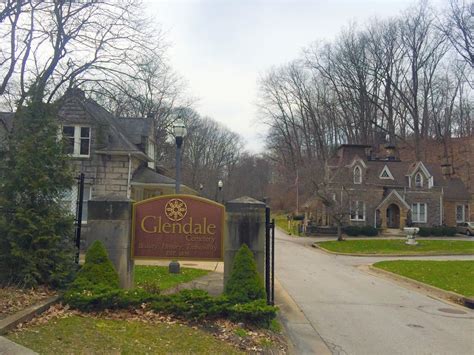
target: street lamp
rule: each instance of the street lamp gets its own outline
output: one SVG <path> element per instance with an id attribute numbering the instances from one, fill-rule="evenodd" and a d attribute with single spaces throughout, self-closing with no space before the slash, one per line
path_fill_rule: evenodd
<path id="1" fill-rule="evenodd" d="M 187 130 L 185 124 L 179 117 L 173 125 L 173 131 L 175 138 L 177 148 L 176 151 L 176 172 L 175 191 L 176 195 L 180 193 L 181 176 L 181 149 L 184 138 L 187 134 Z M 174 274 L 180 273 L 180 265 L 178 261 L 174 260 L 169 263 L 169 273 L 176 273 Z"/>
<path id="2" fill-rule="evenodd" d="M 217 185 L 219 190 L 219 195 L 221 196 L 221 200 L 224 200 L 222 199 L 222 195 L 223 181 L 221 180 L 219 180 Z"/>
<path id="3" fill-rule="evenodd" d="M 187 134 L 187 130 L 185 125 L 183 121 L 179 118 L 173 125 L 173 130 L 177 147 L 176 152 L 176 174 L 175 193 L 178 194 L 180 193 L 181 175 L 181 148 L 184 138 Z"/>

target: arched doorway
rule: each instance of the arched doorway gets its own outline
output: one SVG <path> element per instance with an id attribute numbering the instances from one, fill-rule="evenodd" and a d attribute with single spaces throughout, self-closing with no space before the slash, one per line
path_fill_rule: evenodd
<path id="1" fill-rule="evenodd" d="M 392 204 L 387 207 L 386 213 L 387 219 L 387 227 L 390 228 L 400 228 L 400 209 L 397 204 Z"/>

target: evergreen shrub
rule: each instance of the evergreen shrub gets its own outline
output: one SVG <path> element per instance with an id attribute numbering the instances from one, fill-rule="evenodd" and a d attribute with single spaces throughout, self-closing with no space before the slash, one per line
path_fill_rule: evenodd
<path id="1" fill-rule="evenodd" d="M 366 226 L 347 226 L 343 228 L 344 233 L 348 235 L 349 236 L 360 236 L 358 235 L 367 236 L 377 236 L 378 234 L 378 229 L 374 227 L 369 225 L 364 225 Z"/>
<path id="2" fill-rule="evenodd" d="M 85 263 L 79 271 L 75 279 L 70 285 L 64 296 L 65 301 L 74 308 L 85 310 L 113 308 L 120 298 L 122 292 L 119 288 L 119 277 L 111 262 L 103 245 L 100 241 L 95 241 L 89 248 L 86 254 Z"/>
<path id="3" fill-rule="evenodd" d="M 254 324 L 265 327 L 269 327 L 272 320 L 276 317 L 277 307 L 269 305 L 267 305 L 265 300 L 256 300 L 246 303 L 240 304 L 236 304 L 232 306 L 228 309 L 229 318 L 234 321 L 239 322 L 253 323 Z"/>
<path id="4" fill-rule="evenodd" d="M 64 151 L 62 142 L 58 139 L 57 108 L 53 105 L 32 101 L 28 106 L 18 108 L 14 118 L 13 130 L 7 142 L 7 149 L 0 153 L 0 284 L 16 284 L 31 288 L 41 283 L 51 287 L 62 287 L 73 279 L 74 270 L 73 217 L 61 203 L 64 192 L 72 188 L 73 180 L 67 156 Z"/>
<path id="5" fill-rule="evenodd" d="M 234 261 L 230 277 L 225 288 L 225 293 L 229 298 L 231 302 L 238 303 L 244 303 L 260 299 L 266 299 L 266 294 L 262 279 L 258 273 L 253 254 L 246 244 L 243 244 L 235 255 Z"/>
<path id="6" fill-rule="evenodd" d="M 419 227 L 419 230 L 417 234 L 418 235 L 422 237 L 426 237 L 431 235 L 431 228 L 429 227 Z"/>

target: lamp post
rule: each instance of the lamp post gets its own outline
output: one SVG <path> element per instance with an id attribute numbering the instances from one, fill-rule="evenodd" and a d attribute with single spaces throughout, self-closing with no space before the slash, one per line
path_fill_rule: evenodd
<path id="1" fill-rule="evenodd" d="M 178 194 L 180 193 L 181 177 L 181 149 L 184 138 L 186 136 L 187 130 L 185 125 L 183 121 L 179 118 L 173 125 L 173 131 L 175 138 L 177 150 L 176 148 L 176 172 L 175 189 L 175 193 Z M 176 260 L 172 260 L 169 264 L 169 273 L 176 273 L 174 274 L 180 273 L 180 263 Z"/>
<path id="2" fill-rule="evenodd" d="M 223 201 L 222 195 L 223 181 L 221 180 L 219 180 L 217 186 L 218 184 L 218 189 L 221 201 L 222 202 L 223 202 L 222 199 Z"/>
<path id="3" fill-rule="evenodd" d="M 178 194 L 180 193 L 181 177 L 181 149 L 184 138 L 187 134 L 187 130 L 185 125 L 183 121 L 179 118 L 173 125 L 173 130 L 177 147 L 176 152 L 176 176 L 175 193 Z"/>

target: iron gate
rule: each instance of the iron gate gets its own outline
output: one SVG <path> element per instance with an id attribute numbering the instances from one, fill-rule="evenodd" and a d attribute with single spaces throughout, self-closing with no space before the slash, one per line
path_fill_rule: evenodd
<path id="1" fill-rule="evenodd" d="M 80 173 L 76 178 L 77 182 L 77 191 L 75 220 L 75 245 L 76 249 L 75 260 L 76 264 L 79 264 L 80 247 L 81 235 L 82 219 L 83 211 L 84 189 L 84 174 Z"/>
<path id="2" fill-rule="evenodd" d="M 270 218 L 270 208 L 266 206 L 265 217 L 266 226 L 265 243 L 265 286 L 267 298 L 267 304 L 274 305 L 274 289 L 275 267 L 275 220 Z"/>

